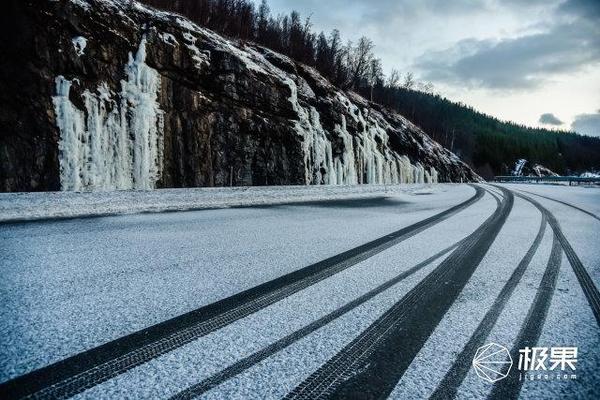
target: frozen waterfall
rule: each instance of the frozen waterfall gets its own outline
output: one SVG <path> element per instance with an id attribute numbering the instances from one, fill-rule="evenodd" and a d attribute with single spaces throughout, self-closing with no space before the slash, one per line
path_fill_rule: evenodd
<path id="1" fill-rule="evenodd" d="M 364 117 L 362 112 L 348 99 L 340 94 L 339 98 L 346 106 L 348 113 L 363 129 L 355 138 L 348 132 L 346 116 L 342 114 L 340 123 L 330 135 L 325 131 L 320 122 L 320 115 L 314 107 L 303 107 L 298 101 L 298 89 L 295 82 L 289 78 L 284 82 L 290 87 L 291 95 L 289 99 L 299 118 L 294 122 L 297 133 L 302 137 L 306 184 L 336 184 L 340 185 L 365 184 L 433 183 L 437 183 L 438 175 L 434 167 L 427 170 L 419 163 L 413 165 L 406 156 L 400 156 L 388 146 L 389 138 L 385 129 L 374 119 Z M 334 148 L 328 135 L 338 138 L 341 145 L 341 152 L 334 153 Z"/>
<path id="2" fill-rule="evenodd" d="M 56 94 L 53 98 L 57 124 L 60 131 L 59 154 L 61 190 L 74 191 L 127 189 L 136 189 L 145 190 L 154 188 L 161 174 L 163 153 L 163 114 L 157 101 L 158 92 L 160 87 L 160 77 L 157 71 L 145 64 L 146 50 L 146 40 L 143 38 L 136 54 L 129 54 L 129 60 L 125 68 L 126 79 L 121 81 L 121 92 L 117 94 L 112 93 L 106 83 L 101 83 L 94 94 L 87 89 L 83 93 L 85 112 L 79 109 L 68 99 L 72 82 L 59 75 L 56 79 Z"/>

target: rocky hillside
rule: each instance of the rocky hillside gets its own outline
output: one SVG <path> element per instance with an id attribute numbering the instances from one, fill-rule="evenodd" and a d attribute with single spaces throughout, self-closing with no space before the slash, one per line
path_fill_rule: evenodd
<path id="1" fill-rule="evenodd" d="M 0 187 L 3 191 L 146 189 L 161 187 L 306 184 L 333 184 L 466 181 L 480 179 L 461 161 L 400 115 L 333 87 L 314 70 L 256 45 L 231 41 L 189 22 L 184 17 L 148 9 L 134 1 L 102 0 L 9 0 L 8 23 L 3 28 L 2 81 L 0 119 Z"/>
<path id="2" fill-rule="evenodd" d="M 531 165 L 529 161 L 525 159 L 520 159 L 516 161 L 516 162 L 511 172 L 511 175 L 516 176 L 530 176 L 537 177 L 556 176 L 560 176 L 545 166 L 539 164 L 535 164 Z"/>

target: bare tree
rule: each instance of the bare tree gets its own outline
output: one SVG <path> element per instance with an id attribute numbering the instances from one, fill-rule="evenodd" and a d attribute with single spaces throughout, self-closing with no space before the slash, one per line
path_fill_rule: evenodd
<path id="1" fill-rule="evenodd" d="M 270 10 L 266 0 L 262 0 L 258 10 L 257 25 L 257 38 L 259 42 L 266 42 L 267 38 L 267 33 L 269 21 L 270 14 Z"/>
<path id="2" fill-rule="evenodd" d="M 367 78 L 371 62 L 373 58 L 373 52 L 374 44 L 369 38 L 362 36 L 355 47 L 350 49 L 349 63 L 351 72 L 351 87 L 355 88 L 359 81 Z"/>
<path id="3" fill-rule="evenodd" d="M 416 82 L 415 81 L 414 76 L 412 72 L 408 72 L 405 74 L 404 81 L 402 87 L 406 89 L 413 89 L 415 85 Z"/>
<path id="4" fill-rule="evenodd" d="M 387 80 L 387 81 L 386 85 L 390 88 L 395 88 L 399 87 L 401 77 L 399 71 L 396 69 L 392 69 L 392 70 Z"/>
<path id="5" fill-rule="evenodd" d="M 383 80 L 383 72 L 381 60 L 377 58 L 372 58 L 369 65 L 369 69 L 367 79 L 370 89 L 370 100 L 373 101 L 373 97 L 374 87 Z"/>
<path id="6" fill-rule="evenodd" d="M 434 86 L 432 82 L 429 81 L 424 84 L 424 91 L 429 94 L 433 94 L 434 90 Z"/>
<path id="7" fill-rule="evenodd" d="M 434 90 L 434 87 L 432 83 L 430 82 L 417 82 L 416 85 L 417 90 L 418 90 L 425 93 L 432 94 Z"/>

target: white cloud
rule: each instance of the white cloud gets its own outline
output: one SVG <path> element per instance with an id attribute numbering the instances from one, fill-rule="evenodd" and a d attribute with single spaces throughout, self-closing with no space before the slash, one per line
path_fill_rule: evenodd
<path id="1" fill-rule="evenodd" d="M 293 0 L 268 0 L 273 13 L 288 13 L 295 8 L 305 17 L 310 15 L 315 30 L 328 32 L 339 27 L 344 39 L 355 40 L 364 34 L 374 40 L 376 56 L 381 56 L 386 73 L 394 68 L 403 72 L 412 71 L 420 79 L 435 79 L 436 89 L 453 100 L 463 102 L 492 115 L 530 125 L 539 126 L 539 115 L 550 110 L 559 110 L 567 127 L 575 115 L 586 113 L 600 98 L 600 74 L 596 73 L 600 49 L 600 23 L 594 23 L 600 15 L 600 0 L 461 0 L 457 1 L 435 0 L 373 0 L 368 2 L 361 0 L 308 0 L 300 2 Z"/>
<path id="2" fill-rule="evenodd" d="M 558 126 L 563 125 L 563 122 L 557 117 L 554 114 L 550 113 L 545 113 L 540 116 L 540 117 L 538 121 L 542 124 L 547 125 L 551 125 Z"/>
<path id="3" fill-rule="evenodd" d="M 482 40 L 470 39 L 461 41 L 448 50 L 428 53 L 418 59 L 416 65 L 423 71 L 426 79 L 450 83 L 498 89 L 530 89 L 542 85 L 550 78 L 558 74 L 572 73 L 588 66 L 600 64 L 600 26 L 589 20 L 581 20 L 567 24 L 555 25 L 547 32 L 500 40 Z"/>
<path id="4" fill-rule="evenodd" d="M 571 129 L 578 133 L 584 134 L 589 136 L 593 136 L 600 137 L 600 109 L 598 112 L 589 114 L 581 114 L 576 116 L 571 126 Z"/>

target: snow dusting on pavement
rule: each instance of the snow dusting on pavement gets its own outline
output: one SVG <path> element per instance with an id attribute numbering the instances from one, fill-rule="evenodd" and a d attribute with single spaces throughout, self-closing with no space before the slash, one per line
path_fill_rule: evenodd
<path id="1" fill-rule="evenodd" d="M 377 239 L 384 240 L 400 229 L 420 223 L 470 199 L 476 193 L 472 185 L 415 185 L 411 186 L 308 187 L 166 190 L 147 192 L 18 194 L 0 196 L 2 256 L 0 260 L 2 317 L 0 383 L 16 377 L 215 302 L 342 253 Z M 496 386 L 476 375 L 467 346 L 492 342 L 514 350 L 521 330 L 531 318 L 539 318 L 539 339 L 533 344 L 550 348 L 567 346 L 579 348 L 575 380 L 526 380 L 517 392 L 521 398 L 599 398 L 600 335 L 597 317 L 588 297 L 600 284 L 599 214 L 600 188 L 535 185 L 501 185 L 515 192 L 514 205 L 476 269 L 411 359 L 407 368 L 383 396 L 394 398 L 426 398 L 437 392 L 453 370 L 462 370 L 464 375 L 450 379 L 458 398 L 473 399 L 488 398 Z M 475 232 L 508 196 L 496 186 L 478 185 L 487 191 L 480 200 L 372 255 L 364 248 L 358 261 L 219 328 L 73 393 L 79 399 L 170 397 L 223 374 L 227 378 L 199 392 L 206 398 L 280 398 L 290 393 L 378 321 L 392 307 L 427 279 L 452 251 L 395 281 L 395 277 Z M 585 292 L 550 224 L 542 230 L 542 212 L 518 193 L 531 198 L 547 209 L 593 283 Z M 553 242 L 560 253 L 556 287 L 541 284 L 553 258 Z M 546 300 L 547 314 L 530 316 L 532 304 Z M 369 369 L 364 366 L 340 381 L 343 386 Z M 520 276 L 518 266 L 528 251 L 532 257 Z M 284 340 L 288 343 L 257 358 L 265 349 Z M 510 374 L 519 374 L 518 354 L 511 354 L 514 364 Z M 387 343 L 384 335 L 396 334 L 395 328 L 385 331 L 379 345 Z M 416 308 L 427 319 L 430 309 Z M 384 369 L 376 372 L 383 377 L 393 372 Z M 389 282 L 395 282 L 376 292 L 371 291 Z M 491 314 L 491 326 L 481 324 Z M 93 218 L 63 219 L 78 216 L 97 216 Z"/>

